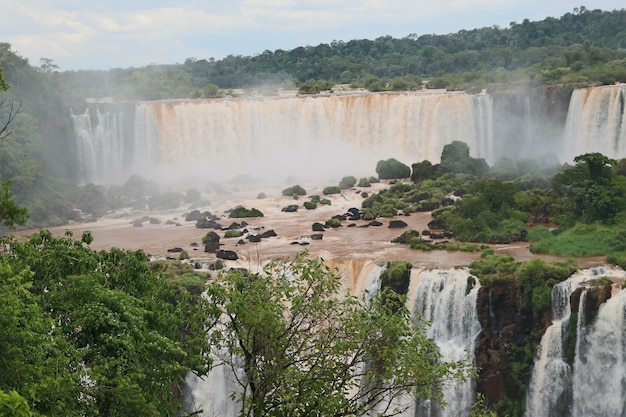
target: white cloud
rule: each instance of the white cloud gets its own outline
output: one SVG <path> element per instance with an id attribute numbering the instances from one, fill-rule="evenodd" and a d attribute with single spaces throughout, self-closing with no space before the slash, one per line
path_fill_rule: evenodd
<path id="1" fill-rule="evenodd" d="M 363 38 L 374 39 L 383 35 L 405 36 L 411 33 L 449 33 L 457 30 L 496 25 L 507 26 L 509 22 L 558 16 L 575 8 L 580 0 L 519 0 L 513 3 L 499 0 L 361 0 L 83 0 L 0 0 L 0 27 L 5 35 L 0 41 L 8 41 L 22 55 L 36 62 L 42 55 L 56 60 L 62 69 L 94 67 L 106 68 L 144 65 L 151 62 L 179 62 L 190 56 L 202 57 L 260 53 L 267 49 L 286 49 L 336 40 Z M 593 7 L 608 10 L 624 7 L 621 0 L 597 0 Z"/>

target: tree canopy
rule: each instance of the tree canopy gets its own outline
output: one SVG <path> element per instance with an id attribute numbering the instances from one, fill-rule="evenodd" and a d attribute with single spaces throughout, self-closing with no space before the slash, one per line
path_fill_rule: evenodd
<path id="1" fill-rule="evenodd" d="M 426 322 L 414 322 L 400 295 L 390 291 L 367 294 L 362 298 L 343 294 L 341 278 L 320 259 L 307 260 L 301 254 L 289 262 L 272 263 L 258 274 L 235 270 L 225 272 L 208 287 L 207 296 L 214 309 L 209 334 L 212 347 L 219 362 L 231 369 L 241 389 L 234 394 L 241 407 L 240 416 L 361 416 L 373 411 L 382 416 L 395 415 L 418 398 L 441 398 L 441 382 L 450 378 L 469 378 L 472 373 L 471 365 L 464 362 L 443 362 L 434 341 L 426 337 Z"/>
<path id="2" fill-rule="evenodd" d="M 119 416 L 171 416 L 182 407 L 181 385 L 186 372 L 205 373 L 209 364 L 203 326 L 205 305 L 199 294 L 162 277 L 157 270 L 150 270 L 145 253 L 116 249 L 98 252 L 90 249 L 91 233 L 85 233 L 79 241 L 71 237 L 55 238 L 47 231 L 42 231 L 24 242 L 4 237 L 0 257 L 0 402 L 0 410 L 6 400 L 18 403 L 16 395 L 25 399 L 33 412 L 50 417 L 96 415 Z"/>

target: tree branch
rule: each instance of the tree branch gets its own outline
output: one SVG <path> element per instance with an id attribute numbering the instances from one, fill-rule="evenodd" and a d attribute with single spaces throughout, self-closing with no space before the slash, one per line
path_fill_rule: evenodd
<path id="1" fill-rule="evenodd" d="M 16 109 L 14 100 L 12 98 L 9 103 L 7 98 L 3 98 L 0 102 L 0 111 L 9 112 L 4 123 L 0 125 L 0 142 L 4 141 L 11 135 L 12 131 L 9 130 L 9 126 L 13 121 L 17 115 L 20 111 L 22 106 L 21 101 Z"/>

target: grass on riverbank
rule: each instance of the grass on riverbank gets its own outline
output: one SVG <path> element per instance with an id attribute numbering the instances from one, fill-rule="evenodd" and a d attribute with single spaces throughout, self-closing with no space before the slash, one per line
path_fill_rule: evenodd
<path id="1" fill-rule="evenodd" d="M 548 229 L 542 226 L 538 226 L 532 229 L 528 235 L 528 239 L 533 242 L 531 248 L 531 252 L 539 254 L 552 254 L 562 256 L 600 256 L 626 250 L 626 225 L 609 226 L 598 224 L 585 224 L 579 223 L 573 227 L 556 234 L 551 233 Z"/>

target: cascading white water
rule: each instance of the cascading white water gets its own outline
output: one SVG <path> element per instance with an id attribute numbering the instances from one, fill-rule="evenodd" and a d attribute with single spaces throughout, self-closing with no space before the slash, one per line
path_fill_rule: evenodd
<path id="1" fill-rule="evenodd" d="M 394 157 L 407 164 L 427 160 L 438 163 L 444 145 L 456 140 L 466 141 L 473 157 L 485 158 L 492 165 L 501 155 L 513 158 L 527 153 L 537 134 L 530 98 L 526 97 L 523 112 L 525 134 L 520 139 L 529 143 L 513 146 L 502 137 L 494 138 L 494 124 L 501 127 L 507 124 L 506 114 L 494 120 L 493 97 L 484 92 L 476 95 L 436 90 L 418 92 L 361 94 L 328 96 L 197 100 L 172 100 L 136 103 L 134 114 L 134 132 L 123 131 L 118 120 L 120 116 L 103 112 L 91 117 L 87 114 L 72 116 L 82 182 L 111 183 L 135 174 L 154 179 L 201 177 L 217 180 L 228 179 L 240 174 L 263 175 L 272 179 L 316 173 L 322 165 L 329 178 L 347 175 L 371 175 L 378 160 Z M 576 90 L 572 93 L 561 146 L 557 147 L 561 162 L 571 162 L 575 156 L 590 152 L 599 152 L 612 158 L 626 157 L 626 84 Z M 563 131 L 560 126 L 554 136 L 560 136 Z"/>
<path id="2" fill-rule="evenodd" d="M 125 180 L 124 171 L 124 138 L 121 132 L 121 127 L 116 114 L 105 112 L 96 109 L 94 124 L 88 108 L 85 113 L 80 115 L 72 115 L 72 120 L 77 154 L 81 160 L 80 166 L 82 171 L 80 174 L 82 182 L 87 183 L 92 182 L 102 184 L 118 183 Z"/>
<path id="3" fill-rule="evenodd" d="M 481 327 L 477 315 L 476 301 L 480 286 L 477 279 L 469 274 L 468 269 L 435 269 L 419 272 L 419 282 L 415 291 L 414 299 L 409 301 L 414 305 L 414 313 L 420 315 L 431 324 L 427 334 L 434 339 L 440 350 L 444 361 L 458 361 L 468 359 L 473 362 L 475 343 L 481 331 Z M 419 417 L 466 417 L 469 413 L 475 398 L 475 390 L 471 379 L 464 383 L 457 380 L 445 382 L 443 387 L 444 399 L 447 404 L 442 411 L 437 403 L 429 402 L 422 405 L 415 415 Z"/>
<path id="4" fill-rule="evenodd" d="M 624 270 L 602 266 L 579 271 L 566 280 L 554 286 L 552 292 L 552 325 L 547 328 L 539 346 L 528 390 L 525 417 L 543 417 L 566 416 L 571 415 L 572 401 L 575 403 L 588 395 L 575 389 L 577 379 L 581 378 L 581 371 L 579 354 L 577 350 L 575 363 L 573 368 L 567 363 L 564 335 L 568 334 L 571 308 L 570 303 L 570 296 L 578 288 L 600 277 L 625 278 Z M 584 335 L 584 329 L 581 325 L 583 319 L 579 313 L 577 325 L 578 331 L 577 345 L 581 345 L 581 339 L 585 339 Z M 583 311 L 584 295 L 580 300 L 579 312 Z M 613 414 L 597 414 L 605 417 Z M 579 414 L 580 417 L 591 414 Z"/>
<path id="5" fill-rule="evenodd" d="M 113 174 L 137 174 L 151 178 L 196 176 L 229 179 L 238 174 L 284 178 L 289 175 L 319 174 L 321 166 L 327 176 L 372 175 L 377 161 L 393 157 L 407 164 L 423 160 L 439 161 L 443 146 L 455 140 L 466 141 L 474 157 L 482 157 L 493 163 L 494 149 L 492 134 L 492 98 L 487 94 L 470 95 L 461 92 L 426 91 L 418 92 L 302 97 L 282 97 L 250 99 L 178 100 L 141 102 L 136 105 L 133 137 L 125 137 L 128 154 L 116 159 L 126 161 L 124 167 Z M 95 130 L 74 127 L 83 142 L 100 143 Z M 96 158 L 101 161 L 109 157 L 95 150 Z M 81 163 L 85 165 L 93 163 L 86 154 Z M 104 165 L 100 177 L 110 178 Z M 101 125 L 106 129 L 115 126 Z M 75 123 L 83 120 L 75 117 Z"/>
<path id="6" fill-rule="evenodd" d="M 200 378 L 194 374 L 188 374 L 185 379 L 188 392 L 187 404 L 189 411 L 203 417 L 233 417 L 237 416 L 240 410 L 239 404 L 231 399 L 232 394 L 241 392 L 241 388 L 231 367 L 225 364 L 217 364 L 206 377 Z M 214 359 L 219 360 L 216 356 Z"/>
<path id="7" fill-rule="evenodd" d="M 590 278 L 585 274 L 579 273 L 554 286 L 552 290 L 552 325 L 547 328 L 543 336 L 539 347 L 528 390 L 526 412 L 526 417 L 551 417 L 568 406 L 567 399 L 571 394 L 571 369 L 566 360 L 566 349 L 563 338 L 568 330 L 570 314 L 570 296 L 581 284 Z"/>
<path id="8" fill-rule="evenodd" d="M 592 325 L 584 329 L 579 330 L 573 381 L 573 398 L 572 417 L 626 417 L 626 289 L 622 289 L 619 293 L 608 300 L 600 307 L 598 314 Z"/>
<path id="9" fill-rule="evenodd" d="M 574 157 L 587 153 L 598 152 L 615 159 L 626 157 L 626 84 L 615 85 L 573 90 L 571 98 L 566 122 L 563 151 L 564 162 L 571 162 Z"/>

